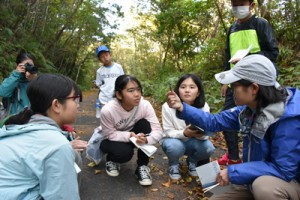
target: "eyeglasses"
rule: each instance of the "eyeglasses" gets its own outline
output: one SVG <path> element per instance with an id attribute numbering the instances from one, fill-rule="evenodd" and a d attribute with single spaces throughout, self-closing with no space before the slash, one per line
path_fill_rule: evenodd
<path id="1" fill-rule="evenodd" d="M 79 104 L 81 101 L 81 97 L 82 99 L 81 95 L 75 95 L 77 96 L 73 96 L 64 98 L 59 98 L 59 100 L 62 100 L 73 99 L 73 101 L 77 104 Z"/>

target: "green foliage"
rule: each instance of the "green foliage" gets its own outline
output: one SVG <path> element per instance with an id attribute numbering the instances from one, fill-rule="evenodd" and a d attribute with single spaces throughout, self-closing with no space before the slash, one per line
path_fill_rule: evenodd
<path id="1" fill-rule="evenodd" d="M 161 76 L 154 79 L 141 79 L 141 82 L 144 89 L 143 89 L 145 97 L 146 96 L 151 96 L 155 98 L 161 104 L 165 102 L 166 97 L 166 93 L 169 91 L 170 85 L 170 83 L 172 87 L 174 90 L 177 81 L 181 74 L 179 73 L 170 74 L 169 71 L 162 71 L 164 70 L 160 71 Z"/>
<path id="2" fill-rule="evenodd" d="M 72 0 L 62 1 L 58 0 L 44 1 L 28 1 L 16 0 L 14 1 L 0 1 L 0 53 L 1 67 L 0 78 L 5 77 L 15 68 L 15 60 L 16 56 L 20 50 L 30 51 L 35 57 L 34 63 L 39 67 L 39 71 L 43 73 L 48 72 L 65 74 L 76 80 L 80 80 L 84 84 L 92 81 L 93 77 L 80 75 L 95 73 L 93 66 L 95 65 L 94 58 L 94 49 L 98 42 L 105 43 L 109 43 L 114 34 L 103 34 L 104 28 L 118 28 L 115 24 L 111 25 L 106 17 L 109 12 L 117 16 L 122 16 L 119 5 L 113 5 L 109 8 L 101 7 L 102 0 L 91 0 L 87 1 L 83 0 Z"/>
<path id="3" fill-rule="evenodd" d="M 127 67 L 128 71 L 136 73 L 143 81 L 145 91 L 145 95 L 149 95 L 153 96 L 161 103 L 165 101 L 165 94 L 167 90 L 167 85 L 170 79 L 177 80 L 183 73 L 196 73 L 201 77 L 203 81 L 208 102 L 214 112 L 220 110 L 223 104 L 223 100 L 220 96 L 220 86 L 214 79 L 214 74 L 224 70 L 224 51 L 227 29 L 233 23 L 234 19 L 231 14 L 231 8 L 227 1 L 220 0 L 216 1 L 168 0 L 146 0 L 141 2 L 141 5 L 145 5 L 145 1 L 151 3 L 151 9 L 146 12 L 140 12 L 140 26 L 134 28 L 128 33 L 134 33 L 135 43 L 133 50 L 134 60 L 129 53 L 126 60 L 133 60 Z M 299 63 L 300 53 L 299 44 L 300 30 L 297 25 L 300 24 L 299 9 L 299 2 L 294 0 L 290 1 L 277 1 L 260 1 L 259 5 L 256 9 L 256 14 L 267 19 L 272 25 L 279 44 L 280 54 L 277 60 L 277 65 L 279 69 L 279 82 L 283 85 L 287 85 L 299 87 L 299 76 L 300 70 Z M 148 52 L 146 51 L 151 47 L 155 47 L 156 51 Z M 144 50 L 147 54 L 141 54 Z M 147 25 L 150 21 L 151 26 Z"/>
<path id="4" fill-rule="evenodd" d="M 103 0 L 72 0 L 30 1 L 14 0 L 14 1 L 0 1 L 0 80 L 9 75 L 15 67 L 15 58 L 20 49 L 32 52 L 36 57 L 35 62 L 41 72 L 61 73 L 69 76 L 75 80 L 83 90 L 93 86 L 92 82 L 95 78 L 95 73 L 98 67 L 98 62 L 94 55 L 94 48 L 100 44 L 106 44 L 111 47 L 114 60 L 122 64 L 126 72 L 135 76 L 142 81 L 144 88 L 144 94 L 153 96 L 161 103 L 165 102 L 165 97 L 170 81 L 174 87 L 177 80 L 183 73 L 196 73 L 203 79 L 207 100 L 213 111 L 219 111 L 224 100 L 220 97 L 220 86 L 214 79 L 214 74 L 223 70 L 224 60 L 224 50 L 227 30 L 234 19 L 231 14 L 231 8 L 228 1 L 220 0 L 213 1 L 199 0 L 140 0 L 138 9 L 147 8 L 146 10 L 138 10 L 139 16 L 135 16 L 136 25 L 128 30 L 126 35 L 115 35 L 111 33 L 104 34 L 104 28 L 117 28 L 117 24 L 110 24 L 107 18 L 108 14 L 116 16 L 123 16 L 118 5 L 114 4 L 108 8 L 102 7 Z M 272 25 L 279 44 L 280 54 L 277 60 L 277 64 L 279 71 L 279 82 L 283 85 L 287 85 L 299 87 L 300 61 L 300 49 L 299 42 L 300 32 L 299 1 L 295 0 L 285 1 L 279 0 L 269 1 L 260 1 L 256 11 L 258 15 L 267 19 Z"/>
<path id="5" fill-rule="evenodd" d="M 224 102 L 224 98 L 222 98 L 220 94 L 221 86 L 216 80 L 212 79 L 213 80 L 206 80 L 202 82 L 203 84 L 206 100 L 210 107 L 210 111 L 213 113 L 220 112 Z"/>

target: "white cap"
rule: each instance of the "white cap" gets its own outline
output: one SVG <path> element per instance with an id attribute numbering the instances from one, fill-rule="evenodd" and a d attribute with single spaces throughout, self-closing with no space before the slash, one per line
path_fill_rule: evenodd
<path id="1" fill-rule="evenodd" d="M 216 80 L 222 84 L 229 84 L 238 81 L 242 79 L 247 80 L 251 82 L 256 83 L 263 86 L 275 86 L 277 89 L 280 85 L 276 80 L 276 70 L 274 65 L 269 59 L 264 56 L 258 54 L 254 54 L 246 57 L 242 59 L 230 70 L 216 74 L 215 75 Z"/>

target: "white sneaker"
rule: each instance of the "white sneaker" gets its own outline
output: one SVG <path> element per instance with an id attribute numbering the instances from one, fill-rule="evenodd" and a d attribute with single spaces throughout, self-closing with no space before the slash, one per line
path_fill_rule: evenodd
<path id="1" fill-rule="evenodd" d="M 150 168 L 144 165 L 142 166 L 137 167 L 137 168 L 135 172 L 136 177 L 137 177 L 140 184 L 141 185 L 145 186 L 152 185 L 152 178 L 149 172 L 150 172 Z"/>
<path id="2" fill-rule="evenodd" d="M 181 177 L 179 168 L 179 164 L 175 164 L 177 165 L 173 165 L 169 167 L 169 177 L 173 180 L 177 180 L 181 179 Z"/>
<path id="3" fill-rule="evenodd" d="M 106 172 L 109 176 L 113 176 L 114 177 L 119 175 L 119 172 L 120 168 L 119 164 L 111 161 L 107 161 L 109 162 L 106 162 Z"/>

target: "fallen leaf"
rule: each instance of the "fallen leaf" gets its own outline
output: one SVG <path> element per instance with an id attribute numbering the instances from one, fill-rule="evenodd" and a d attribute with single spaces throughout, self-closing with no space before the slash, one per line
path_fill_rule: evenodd
<path id="1" fill-rule="evenodd" d="M 182 183 L 183 188 L 184 187 L 187 187 L 188 185 L 188 184 L 184 182 L 185 183 Z"/>
<path id="2" fill-rule="evenodd" d="M 192 177 L 188 176 L 190 177 L 188 177 L 184 180 L 188 183 L 192 182 L 193 178 L 192 180 Z"/>
<path id="3" fill-rule="evenodd" d="M 92 161 L 93 162 L 91 162 L 87 165 L 90 167 L 95 167 L 96 165 L 96 163 Z"/>
<path id="4" fill-rule="evenodd" d="M 179 185 L 180 181 L 179 180 L 175 180 L 171 179 L 172 184 L 176 184 Z"/>
<path id="5" fill-rule="evenodd" d="M 188 192 L 190 196 L 191 194 L 192 196 L 193 192 L 189 190 Z"/>
<path id="6" fill-rule="evenodd" d="M 158 174 L 161 175 L 165 174 L 163 172 L 163 171 L 160 170 Z"/>
<path id="7" fill-rule="evenodd" d="M 168 182 L 164 183 L 162 183 L 162 186 L 166 187 L 170 187 L 171 183 L 171 180 L 169 178 Z"/>
<path id="8" fill-rule="evenodd" d="M 155 192 L 159 190 L 156 188 L 151 188 L 150 191 Z"/>
<path id="9" fill-rule="evenodd" d="M 155 167 L 152 163 L 150 166 L 150 170 L 152 171 L 156 168 Z"/>
<path id="10" fill-rule="evenodd" d="M 94 173 L 95 175 L 99 174 L 103 172 L 102 170 L 95 170 Z"/>
<path id="11" fill-rule="evenodd" d="M 175 195 L 173 193 L 169 192 L 168 191 L 167 196 L 168 198 L 173 199 L 175 198 Z"/>
<path id="12" fill-rule="evenodd" d="M 165 156 L 164 155 L 163 160 L 168 160 L 168 158 L 169 157 Z"/>

